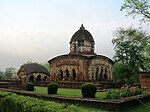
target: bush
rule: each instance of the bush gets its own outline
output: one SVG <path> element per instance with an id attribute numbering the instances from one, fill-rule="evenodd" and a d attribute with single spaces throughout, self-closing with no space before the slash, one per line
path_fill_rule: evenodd
<path id="1" fill-rule="evenodd" d="M 114 91 L 116 90 L 109 90 L 106 95 L 106 98 L 109 99 L 119 99 L 121 96 L 121 92 L 118 90 Z"/>
<path id="2" fill-rule="evenodd" d="M 133 86 L 138 86 L 136 87 L 141 88 L 141 85 L 138 83 L 133 83 Z"/>
<path id="3" fill-rule="evenodd" d="M 34 84 L 30 82 L 29 81 L 26 85 L 26 90 L 29 91 L 33 91 L 34 89 Z"/>
<path id="4" fill-rule="evenodd" d="M 48 94 L 57 94 L 58 86 L 58 84 L 54 82 L 52 82 L 48 84 Z"/>
<path id="5" fill-rule="evenodd" d="M 96 85 L 95 85 L 91 83 L 85 83 L 81 85 L 81 88 L 82 96 L 85 97 L 95 98 L 95 95 L 97 91 L 97 89 Z"/>
<path id="6" fill-rule="evenodd" d="M 111 90 L 106 93 L 106 98 L 109 99 L 118 99 L 122 98 L 127 97 L 138 95 L 143 93 L 143 91 L 140 87 L 139 89 L 138 86 L 129 86 L 126 84 L 122 86 L 120 90 Z"/>
<path id="7" fill-rule="evenodd" d="M 75 110 L 79 112 L 80 111 L 77 106 L 72 105 L 68 105 L 65 109 L 64 107 L 64 104 L 58 103 L 52 101 L 48 101 L 36 98 L 34 98 L 26 96 L 18 95 L 14 93 L 0 91 L 0 112 L 74 112 Z"/>
<path id="8" fill-rule="evenodd" d="M 14 93 L 2 91 L 0 89 L 0 112 L 92 112 L 99 112 L 104 111 L 98 108 L 91 108 L 86 106 L 78 105 L 78 104 L 76 105 L 68 103 L 61 103 L 53 101 L 49 101 L 42 98 L 35 98 L 27 96 L 18 95 Z"/>

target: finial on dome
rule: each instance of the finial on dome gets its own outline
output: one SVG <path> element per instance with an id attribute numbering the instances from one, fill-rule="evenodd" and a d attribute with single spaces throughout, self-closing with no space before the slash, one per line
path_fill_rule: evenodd
<path id="1" fill-rule="evenodd" d="M 85 26 L 84 28 L 82 23 L 80 29 L 80 30 L 84 30 L 85 28 Z"/>

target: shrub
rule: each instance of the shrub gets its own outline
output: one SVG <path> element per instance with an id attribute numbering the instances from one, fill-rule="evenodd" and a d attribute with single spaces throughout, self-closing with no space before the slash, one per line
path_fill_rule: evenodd
<path id="1" fill-rule="evenodd" d="M 106 98 L 109 99 L 119 99 L 121 96 L 121 92 L 118 90 L 109 90 L 106 94 Z"/>
<path id="2" fill-rule="evenodd" d="M 126 84 L 127 85 L 123 85 L 120 90 L 111 90 L 106 93 L 106 98 L 109 99 L 118 99 L 131 96 L 138 95 L 143 93 L 143 91 L 140 87 L 139 89 L 138 86 L 129 86 Z"/>
<path id="3" fill-rule="evenodd" d="M 65 108 L 64 109 L 64 105 L 59 103 L 56 103 L 52 101 L 46 101 L 41 99 L 29 97 L 27 96 L 18 95 L 14 93 L 5 92 L 1 92 L 0 90 L 0 112 L 72 112 L 76 109 L 78 111 L 80 110 L 75 108 L 77 108 L 77 106 L 73 107 L 75 106 L 69 106 Z"/>
<path id="4" fill-rule="evenodd" d="M 27 96 L 18 95 L 14 93 L 6 92 L 0 90 L 0 112 L 89 112 L 93 111 L 95 112 L 102 111 L 102 110 L 95 108 L 85 107 L 81 105 L 80 107 L 80 105 L 76 105 L 68 103 L 66 104 L 67 103 L 62 103 L 51 101 L 46 100 L 41 98 L 35 98 Z"/>
<path id="5" fill-rule="evenodd" d="M 58 86 L 58 84 L 54 82 L 52 82 L 48 84 L 48 94 L 57 94 Z"/>
<path id="6" fill-rule="evenodd" d="M 81 88 L 82 96 L 85 97 L 95 98 L 95 95 L 97 91 L 97 89 L 96 85 L 95 85 L 91 83 L 85 83 L 81 85 Z"/>
<path id="7" fill-rule="evenodd" d="M 141 85 L 138 83 L 133 83 L 133 86 L 138 86 L 136 87 L 141 88 Z"/>
<path id="8" fill-rule="evenodd" d="M 34 89 L 34 84 L 30 82 L 29 81 L 26 85 L 26 90 L 29 91 L 33 91 Z"/>

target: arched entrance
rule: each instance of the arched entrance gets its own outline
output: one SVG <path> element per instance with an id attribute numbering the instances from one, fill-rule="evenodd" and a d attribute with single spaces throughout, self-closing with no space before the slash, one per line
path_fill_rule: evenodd
<path id="1" fill-rule="evenodd" d="M 72 80 L 75 81 L 76 77 L 76 73 L 75 69 L 72 69 Z"/>
<path id="2" fill-rule="evenodd" d="M 35 83 L 34 82 L 34 75 L 31 75 L 29 78 L 29 82 Z"/>
<path id="3" fill-rule="evenodd" d="M 26 82 L 26 76 L 24 79 L 24 82 Z"/>
<path id="4" fill-rule="evenodd" d="M 38 75 L 36 79 L 37 83 L 39 81 L 41 81 L 41 75 Z"/>
<path id="5" fill-rule="evenodd" d="M 99 77 L 98 78 L 99 70 L 97 66 L 95 76 L 96 81 L 98 81 Z"/>
<path id="6" fill-rule="evenodd" d="M 67 68 L 65 71 L 66 81 L 70 80 L 69 79 L 69 70 Z"/>
<path id="7" fill-rule="evenodd" d="M 62 81 L 63 77 L 63 71 L 61 69 L 59 72 L 59 80 Z"/>
<path id="8" fill-rule="evenodd" d="M 45 76 L 44 77 L 43 81 L 45 81 L 49 78 L 46 76 Z"/>
<path id="9" fill-rule="evenodd" d="M 100 78 L 98 79 L 102 80 L 103 76 L 103 69 L 102 67 L 100 74 Z"/>
<path id="10" fill-rule="evenodd" d="M 107 69 L 105 69 L 104 78 L 104 80 L 107 80 L 108 78 L 107 73 Z"/>

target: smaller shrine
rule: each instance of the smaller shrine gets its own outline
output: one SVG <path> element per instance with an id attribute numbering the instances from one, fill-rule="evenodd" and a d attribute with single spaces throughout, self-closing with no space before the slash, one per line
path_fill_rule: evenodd
<path id="1" fill-rule="evenodd" d="M 21 66 L 17 74 L 19 78 L 22 83 L 28 82 L 32 82 L 35 83 L 41 81 L 49 81 L 49 73 L 47 69 L 41 65 L 40 65 L 36 63 L 33 63 L 29 64 L 25 64 Z"/>

